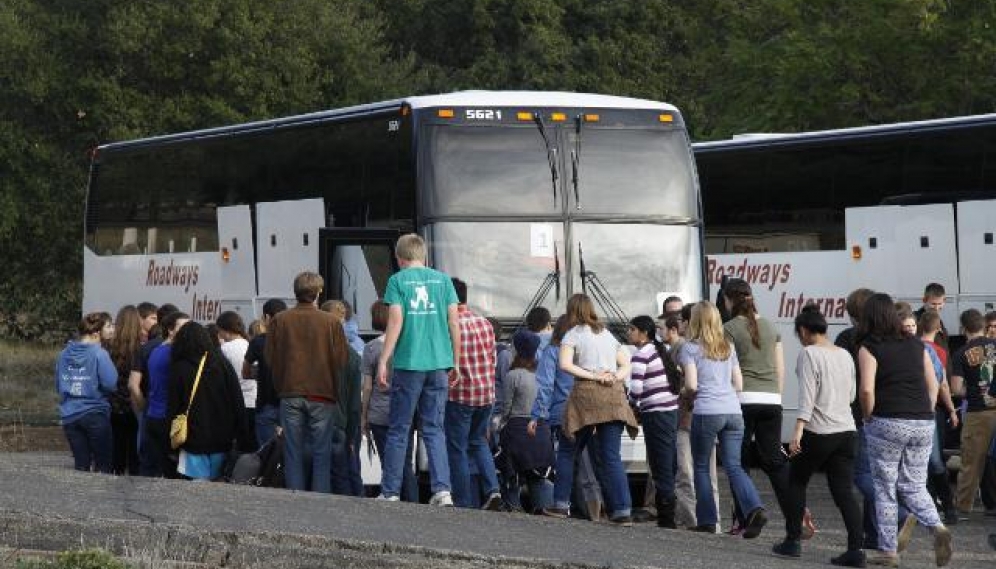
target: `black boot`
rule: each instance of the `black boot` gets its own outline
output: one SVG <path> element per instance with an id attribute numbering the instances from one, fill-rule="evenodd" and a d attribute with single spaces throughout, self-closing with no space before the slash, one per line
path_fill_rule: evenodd
<path id="1" fill-rule="evenodd" d="M 655 504 L 657 511 L 657 523 L 658 527 L 670 529 L 676 529 L 677 527 L 675 521 L 675 499 L 663 500 L 660 498 L 655 498 Z"/>
<path id="2" fill-rule="evenodd" d="M 941 474 L 931 474 L 928 478 L 929 486 L 932 492 L 941 503 L 942 517 L 946 525 L 956 525 L 958 522 L 958 516 L 953 501 L 953 493 L 946 473 Z"/>

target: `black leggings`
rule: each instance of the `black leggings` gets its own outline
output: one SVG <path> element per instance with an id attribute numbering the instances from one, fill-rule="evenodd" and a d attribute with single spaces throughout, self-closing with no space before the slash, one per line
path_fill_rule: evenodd
<path id="1" fill-rule="evenodd" d="M 786 459 L 781 443 L 782 406 L 775 404 L 743 404 L 741 408 L 745 427 L 741 452 L 741 462 L 745 471 L 749 473 L 752 440 L 756 444 L 759 466 L 767 475 L 783 515 L 787 506 L 788 480 L 788 471 Z M 736 504 L 734 512 L 736 519 L 740 520 L 741 526 L 745 523 L 744 515 Z"/>
<path id="2" fill-rule="evenodd" d="M 801 536 L 801 526 L 806 500 L 806 490 L 811 477 L 820 467 L 825 467 L 829 488 L 835 504 L 842 515 L 846 529 L 849 550 L 858 550 L 862 548 L 863 533 L 861 509 L 853 493 L 853 468 L 857 442 L 855 430 L 821 435 L 805 430 L 801 442 L 801 452 L 790 460 L 788 505 L 785 513 L 787 539 L 799 540 Z"/>

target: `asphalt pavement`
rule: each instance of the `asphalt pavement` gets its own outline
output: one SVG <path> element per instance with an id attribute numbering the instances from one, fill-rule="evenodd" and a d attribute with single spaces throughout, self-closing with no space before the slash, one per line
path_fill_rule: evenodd
<path id="1" fill-rule="evenodd" d="M 769 548 L 782 536 L 783 524 L 764 476 L 754 477 L 772 516 L 760 538 L 751 541 L 726 535 L 707 535 L 681 530 L 662 530 L 649 523 L 626 528 L 605 524 L 504 513 L 472 511 L 232 485 L 98 475 L 71 471 L 67 455 L 29 454 L 0 454 L 0 547 L 53 551 L 83 546 L 99 546 L 135 558 L 179 560 L 209 566 L 244 567 L 560 567 L 712 569 L 735 569 L 828 567 L 829 558 L 843 550 L 845 535 L 822 476 L 814 478 L 808 501 L 820 529 L 812 540 L 804 543 L 802 559 L 785 560 L 774 557 Z M 952 567 L 996 569 L 996 553 L 987 544 L 987 535 L 996 531 L 996 518 L 977 515 L 953 528 L 955 551 Z M 905 568 L 934 568 L 931 536 L 919 528 L 901 566 Z"/>

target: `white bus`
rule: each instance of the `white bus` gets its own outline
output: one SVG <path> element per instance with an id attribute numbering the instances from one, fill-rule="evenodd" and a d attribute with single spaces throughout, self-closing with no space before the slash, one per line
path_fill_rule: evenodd
<path id="1" fill-rule="evenodd" d="M 861 286 L 884 292 L 919 309 L 926 283 L 941 283 L 949 296 L 942 317 L 949 332 L 958 333 L 958 314 L 969 307 L 991 312 L 996 304 L 996 152 L 996 114 L 797 134 L 750 136 L 693 145 L 702 190 L 706 225 L 707 279 L 714 299 L 724 274 L 743 278 L 752 284 L 759 310 L 777 324 L 785 346 L 787 370 L 783 435 L 789 435 L 797 405 L 797 382 L 793 372 L 799 344 L 793 333 L 793 319 L 805 303 L 816 302 L 827 316 L 833 338 L 850 323 L 843 304 L 850 291 Z"/>
<path id="2" fill-rule="evenodd" d="M 292 117 L 99 146 L 93 159 L 86 203 L 83 311 L 108 310 L 142 301 L 174 303 L 200 321 L 213 321 L 221 311 L 235 310 L 251 321 L 270 297 L 292 300 L 291 281 L 300 270 L 317 270 L 327 279 L 326 297 L 346 299 L 354 306 L 362 333 L 372 333 L 368 306 L 381 295 L 393 268 L 392 245 L 399 234 L 416 231 L 427 239 L 431 265 L 467 282 L 471 309 L 497 319 L 508 330 L 518 325 L 528 308 L 539 305 L 561 314 L 571 293 L 588 291 L 617 330 L 627 315 L 657 314 L 667 295 L 698 300 L 705 292 L 700 201 L 689 138 L 680 111 L 665 103 L 593 94 L 477 91 L 407 98 Z M 626 445 L 629 462 L 643 464 L 643 444 Z"/>

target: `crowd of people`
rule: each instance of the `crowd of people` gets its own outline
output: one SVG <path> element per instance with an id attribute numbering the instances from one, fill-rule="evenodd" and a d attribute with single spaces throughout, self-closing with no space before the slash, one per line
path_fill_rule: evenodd
<path id="1" fill-rule="evenodd" d="M 952 554 L 950 526 L 973 509 L 979 489 L 987 515 L 996 515 L 996 486 L 992 462 L 996 449 L 996 316 L 969 309 L 959 316 L 966 344 L 949 354 L 948 335 L 939 316 L 945 291 L 929 284 L 921 310 L 863 288 L 846 299 L 852 327 L 830 340 L 826 318 L 812 305 L 795 317 L 795 338 L 803 347 L 794 366 L 799 383 L 798 415 L 787 448 L 781 444 L 786 340 L 758 310 L 749 283 L 735 278 L 724 283 L 716 303 L 667 298 L 660 316 L 640 315 L 628 322 L 624 344 L 599 317 L 589 296 L 576 293 L 556 320 L 545 307 L 534 308 L 508 344 L 498 340 L 497 324 L 468 309 L 468 284 L 426 266 L 425 242 L 415 234 L 402 236 L 395 247 L 400 270 L 389 279 L 384 297 L 370 307 L 372 327 L 381 334 L 364 343 L 349 305 L 340 300 L 317 305 L 325 286 L 321 275 L 304 271 L 293 280 L 295 307 L 273 299 L 264 304 L 262 318 L 248 327 L 237 312 L 223 312 L 215 324 L 203 326 L 171 305 L 124 307 L 113 320 L 108 313 L 86 314 L 79 325 L 79 337 L 60 354 L 56 376 L 63 425 L 77 470 L 210 481 L 221 478 L 231 457 L 278 445 L 285 488 L 364 496 L 360 451 L 364 436 L 381 461 L 380 501 L 420 501 L 413 445 L 420 437 L 428 457 L 429 504 L 590 518 L 628 527 L 652 511 L 659 527 L 713 533 L 722 531 L 716 469 L 717 453 L 733 496 L 729 533 L 749 539 L 760 536 L 769 515 L 747 469 L 756 463 L 769 479 L 785 522 L 785 537 L 772 547 L 776 555 L 794 558 L 817 529 L 805 498 L 812 474 L 825 469 L 829 488 L 847 531 L 846 549 L 830 562 L 843 567 L 896 566 L 918 523 L 932 531 L 937 566 L 947 566 Z M 642 426 L 650 473 L 646 495 L 633 498 L 621 454 L 623 436 L 635 437 Z M 961 425 L 960 473 L 953 493 L 942 450 L 948 430 Z M 185 438 L 176 439 L 176 418 L 186 418 Z M 964 398 L 960 410 L 951 396 Z"/>

